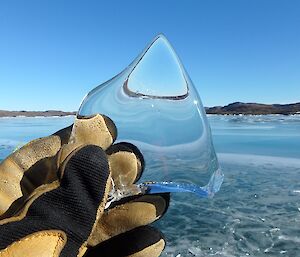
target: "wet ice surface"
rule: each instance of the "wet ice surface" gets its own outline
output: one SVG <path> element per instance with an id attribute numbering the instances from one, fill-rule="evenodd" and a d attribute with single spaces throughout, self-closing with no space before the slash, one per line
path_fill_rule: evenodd
<path id="1" fill-rule="evenodd" d="M 3 159 L 10 153 L 18 147 L 33 139 L 49 135 L 64 127 L 71 125 L 74 119 L 74 116 L 68 116 L 66 117 L 32 117 L 28 118 L 24 117 L 0 118 L 0 160 Z"/>
<path id="2" fill-rule="evenodd" d="M 224 182 L 220 191 L 212 200 L 203 199 L 199 200 L 189 195 L 178 195 L 174 197 L 166 217 L 157 224 L 164 232 L 168 242 L 163 257 L 172 256 L 258 256 L 299 256 L 300 244 L 300 116 L 283 116 L 271 115 L 269 116 L 213 116 L 209 117 L 216 147 L 221 165 L 225 174 Z"/>
<path id="3" fill-rule="evenodd" d="M 236 163 L 225 156 L 221 156 L 220 161 L 226 176 L 220 192 L 211 200 L 203 199 L 199 200 L 189 195 L 179 195 L 172 201 L 169 211 L 164 219 L 159 222 L 159 226 L 164 232 L 168 241 L 168 245 L 163 256 L 200 256 L 263 256 L 267 253 L 271 256 L 298 256 L 300 249 L 300 160 L 292 165 L 274 162 L 245 162 L 245 164 Z"/>
<path id="4" fill-rule="evenodd" d="M 300 116 L 285 116 L 269 115 L 267 116 L 209 116 L 213 134 L 215 147 L 222 167 L 225 174 L 224 182 L 219 193 L 212 199 L 200 199 L 190 194 L 177 194 L 172 196 L 172 200 L 169 210 L 164 218 L 155 224 L 166 234 L 167 246 L 162 256 L 166 257 L 201 256 L 281 256 L 299 256 L 300 248 Z M 73 117 L 63 118 L 24 118 L 0 119 L 0 160 L 9 154 L 18 144 L 34 138 L 47 135 L 54 132 L 58 129 L 71 124 Z"/>

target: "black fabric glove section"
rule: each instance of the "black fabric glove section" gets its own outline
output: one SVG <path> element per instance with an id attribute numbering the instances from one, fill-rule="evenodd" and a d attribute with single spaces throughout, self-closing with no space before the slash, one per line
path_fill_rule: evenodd
<path id="1" fill-rule="evenodd" d="M 65 232 L 67 236 L 67 242 L 60 256 L 67 257 L 77 256 L 78 250 L 82 244 L 86 241 L 91 232 L 95 219 L 98 208 L 104 196 L 106 183 L 109 176 L 109 169 L 106 154 L 100 147 L 90 145 L 84 147 L 75 153 L 70 159 L 66 165 L 60 187 L 44 194 L 34 201 L 30 207 L 25 218 L 18 222 L 8 223 L 0 227 L 0 249 L 3 249 L 15 241 L 24 237 L 32 233 L 44 230 L 61 230 Z"/>
<path id="2" fill-rule="evenodd" d="M 152 227 L 148 226 L 142 226 L 127 232 L 114 237 L 100 244 L 95 247 L 89 249 L 84 256 L 85 257 L 124 257 L 138 252 L 148 247 L 150 247 L 164 238 L 163 234 L 158 230 Z"/>

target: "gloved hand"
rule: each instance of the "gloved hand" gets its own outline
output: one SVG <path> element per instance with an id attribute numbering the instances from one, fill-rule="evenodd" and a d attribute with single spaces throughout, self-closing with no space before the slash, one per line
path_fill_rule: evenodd
<path id="1" fill-rule="evenodd" d="M 127 143 L 112 144 L 116 138 L 116 128 L 111 120 L 101 115 L 97 115 L 88 119 L 77 119 L 73 126 L 73 132 L 71 136 L 72 126 L 60 131 L 49 137 L 36 140 L 26 145 L 3 161 L 0 167 L 0 212 L 2 219 L 0 223 L 0 257 L 24 256 L 28 257 L 85 256 L 136 256 L 159 256 L 165 245 L 164 240 L 160 232 L 147 225 L 161 217 L 165 212 L 168 206 L 169 194 L 134 196 L 112 204 L 108 209 L 104 209 L 111 186 L 111 177 L 118 188 L 122 184 L 129 185 L 135 182 L 141 175 L 144 165 L 143 157 L 137 148 Z"/>

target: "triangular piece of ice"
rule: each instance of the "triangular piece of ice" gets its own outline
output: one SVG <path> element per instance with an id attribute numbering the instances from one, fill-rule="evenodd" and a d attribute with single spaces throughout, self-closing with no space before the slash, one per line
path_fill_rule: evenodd
<path id="1" fill-rule="evenodd" d="M 128 92 L 127 93 L 133 96 L 145 96 L 161 98 L 182 98 L 186 96 L 188 92 L 187 84 L 183 69 L 178 57 L 170 44 L 163 35 L 158 35 L 143 54 L 134 67 L 125 83 L 125 88 Z"/>
<path id="2" fill-rule="evenodd" d="M 145 49 L 125 70 L 110 80 L 92 90 L 84 99 L 78 112 L 78 116 L 88 116 L 99 113 L 109 116 L 115 123 L 118 130 L 118 142 L 125 141 L 135 144 L 143 153 L 146 163 L 145 169 L 140 182 L 154 181 L 163 183 L 149 184 L 141 184 L 152 192 L 169 191 L 193 192 L 199 195 L 211 196 L 219 190 L 223 179 L 223 175 L 220 169 L 212 141 L 210 129 L 205 112 L 197 91 L 172 47 L 163 35 L 158 35 Z"/>

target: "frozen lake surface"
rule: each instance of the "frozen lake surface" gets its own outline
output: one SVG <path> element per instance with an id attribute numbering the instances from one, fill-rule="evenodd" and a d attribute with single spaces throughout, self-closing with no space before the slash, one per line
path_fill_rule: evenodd
<path id="1" fill-rule="evenodd" d="M 209 116 L 215 146 L 221 166 L 225 174 L 224 182 L 220 191 L 213 199 L 199 199 L 189 194 L 181 194 L 173 195 L 169 210 L 165 217 L 154 225 L 161 229 L 166 237 L 168 244 L 162 256 L 167 257 L 200 256 L 299 256 L 300 248 L 300 116 L 266 115 L 268 116 Z M 63 127 L 70 125 L 75 117 L 30 118 L 0 118 L 0 159 L 4 158 L 18 146 L 32 139 L 50 134 Z"/>

